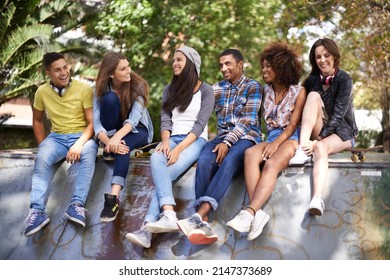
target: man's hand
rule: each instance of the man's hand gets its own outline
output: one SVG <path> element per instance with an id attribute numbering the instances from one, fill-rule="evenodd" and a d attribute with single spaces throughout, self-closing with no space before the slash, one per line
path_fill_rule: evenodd
<path id="1" fill-rule="evenodd" d="M 229 150 L 228 146 L 224 143 L 219 143 L 213 150 L 212 152 L 217 152 L 216 162 L 218 163 L 218 167 L 219 166 L 221 165 Z"/>
<path id="2" fill-rule="evenodd" d="M 79 161 L 83 145 L 80 144 L 76 141 L 72 147 L 69 150 L 66 157 L 66 161 L 71 164 L 73 164 Z"/>

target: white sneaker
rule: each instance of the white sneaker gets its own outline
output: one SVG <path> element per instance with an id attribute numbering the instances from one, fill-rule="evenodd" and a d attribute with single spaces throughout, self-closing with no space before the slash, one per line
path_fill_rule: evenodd
<path id="1" fill-rule="evenodd" d="M 265 225 L 266 225 L 270 218 L 270 216 L 266 213 L 260 209 L 260 210 L 257 211 L 251 226 L 249 233 L 247 237 L 247 240 L 252 240 L 258 237 L 261 233 Z"/>
<path id="2" fill-rule="evenodd" d="M 187 236 L 188 236 L 190 232 L 198 227 L 198 224 L 202 224 L 201 216 L 199 214 L 195 213 L 190 218 L 179 220 L 178 219 L 177 224 L 180 230 Z"/>
<path id="3" fill-rule="evenodd" d="M 150 248 L 151 245 L 152 233 L 148 231 L 143 227 L 141 227 L 141 229 L 132 233 L 127 233 L 126 235 L 126 239 L 135 244 L 142 247 L 146 248 Z"/>
<path id="4" fill-rule="evenodd" d="M 308 210 L 311 215 L 313 215 L 322 216 L 325 209 L 325 206 L 323 200 L 318 197 L 313 197 L 309 205 Z"/>
<path id="5" fill-rule="evenodd" d="M 228 222 L 227 221 L 227 226 L 228 226 L 239 232 L 244 233 L 249 232 L 250 230 L 251 224 L 254 218 L 249 212 L 245 210 L 241 210 L 233 219 Z"/>
<path id="6" fill-rule="evenodd" d="M 289 165 L 296 164 L 304 164 L 311 161 L 311 157 L 306 154 L 301 147 L 302 146 L 298 146 L 298 147 L 293 158 L 290 159 L 289 164 Z"/>
<path id="7" fill-rule="evenodd" d="M 175 212 L 171 210 L 165 210 L 160 214 L 160 218 L 157 222 L 148 223 L 145 225 L 145 229 L 153 233 L 173 232 L 178 231 L 179 231 L 179 229 L 177 225 L 177 221 L 176 212 Z"/>

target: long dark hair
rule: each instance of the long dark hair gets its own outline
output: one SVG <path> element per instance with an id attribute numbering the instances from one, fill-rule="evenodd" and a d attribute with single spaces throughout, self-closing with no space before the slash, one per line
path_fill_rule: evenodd
<path id="1" fill-rule="evenodd" d="M 122 84 L 119 90 L 118 94 L 120 98 L 121 108 L 120 110 L 121 114 L 121 119 L 123 120 L 127 118 L 131 107 L 136 99 L 140 96 L 143 100 L 145 108 L 148 103 L 149 91 L 149 87 L 146 81 L 139 75 L 132 71 L 130 77 L 131 75 L 131 80 Z M 108 86 L 111 82 L 110 76 L 114 74 L 116 68 L 120 60 L 124 59 L 129 60 L 126 56 L 120 53 L 114 52 L 109 52 L 103 57 L 98 73 L 96 83 L 96 95 L 100 98 L 106 93 Z"/>
<path id="2" fill-rule="evenodd" d="M 324 39 L 318 39 L 313 45 L 310 50 L 309 58 L 312 68 L 310 74 L 311 75 L 319 75 L 321 72 L 316 62 L 315 49 L 320 46 L 324 46 L 327 50 L 328 52 L 334 56 L 334 68 L 337 69 L 339 68 L 340 64 L 341 57 L 340 52 L 336 43 L 331 39 L 327 38 L 322 38 Z"/>
<path id="3" fill-rule="evenodd" d="M 194 92 L 196 86 L 198 81 L 198 75 L 195 66 L 190 59 L 186 56 L 186 63 L 181 73 L 177 76 L 173 75 L 171 82 L 169 86 L 169 92 L 168 99 L 162 104 L 162 108 L 167 111 L 172 111 L 176 106 L 180 112 L 184 112 L 187 108 L 191 102 Z"/>

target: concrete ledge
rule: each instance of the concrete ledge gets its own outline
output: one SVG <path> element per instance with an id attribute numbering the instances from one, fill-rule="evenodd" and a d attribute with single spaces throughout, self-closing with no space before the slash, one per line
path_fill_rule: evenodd
<path id="1" fill-rule="evenodd" d="M 311 164 L 300 166 L 291 166 L 285 170 L 280 175 L 274 192 L 264 209 L 272 217 L 262 233 L 256 240 L 250 242 L 246 240 L 246 234 L 240 234 L 227 227 L 226 223 L 247 203 L 244 181 L 242 175 L 233 182 L 216 212 L 212 214 L 211 224 L 220 239 L 210 246 L 194 246 L 180 233 L 163 233 L 155 236 L 149 249 L 134 246 L 125 239 L 126 232 L 137 230 L 146 213 L 153 191 L 153 185 L 148 158 L 132 158 L 127 185 L 121 196 L 121 211 L 115 221 L 110 223 L 101 223 L 99 217 L 103 204 L 103 194 L 109 191 L 113 164 L 98 158 L 90 192 L 86 205 L 87 213 L 87 226 L 83 228 L 75 225 L 64 218 L 63 213 L 66 209 L 72 193 L 77 166 L 70 166 L 65 162 L 58 164 L 51 184 L 47 207 L 51 221 L 45 229 L 29 238 L 23 236 L 24 220 L 28 212 L 32 170 L 35 156 L 34 151 L 0 152 L 0 226 L 0 259 L 63 259 L 67 260 L 90 259 L 153 259 L 157 260 L 186 259 L 297 259 L 390 259 L 390 154 L 369 154 L 365 163 L 353 163 L 350 159 L 350 153 L 341 153 L 331 157 L 326 189 L 324 195 L 326 210 L 322 217 L 312 217 L 306 214 L 306 208 L 310 199 Z M 173 186 L 177 204 L 176 210 L 180 219 L 186 217 L 193 213 L 192 204 L 194 200 L 194 166 Z"/>

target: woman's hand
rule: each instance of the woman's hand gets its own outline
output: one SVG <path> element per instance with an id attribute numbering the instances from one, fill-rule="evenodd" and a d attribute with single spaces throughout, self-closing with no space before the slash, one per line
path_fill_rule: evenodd
<path id="1" fill-rule="evenodd" d="M 279 146 L 279 144 L 272 142 L 264 148 L 262 156 L 263 160 L 267 160 L 268 159 L 275 153 Z"/>
<path id="2" fill-rule="evenodd" d="M 169 141 L 165 142 L 160 142 L 157 147 L 156 146 L 155 152 L 163 153 L 164 155 L 168 157 L 168 155 L 170 151 Z"/>
<path id="3" fill-rule="evenodd" d="M 167 165 L 170 165 L 175 163 L 178 159 L 180 155 L 180 152 L 178 148 L 176 147 L 169 151 L 167 158 L 168 156 L 168 160 Z"/>
<path id="4" fill-rule="evenodd" d="M 316 144 L 317 144 L 318 141 L 316 140 L 310 141 L 312 140 L 309 140 L 303 143 L 301 143 L 301 147 L 304 152 L 309 156 L 312 155 L 313 152 Z"/>
<path id="5" fill-rule="evenodd" d="M 115 135 L 108 141 L 108 142 L 106 146 L 105 151 L 109 153 L 120 154 L 125 154 L 129 153 L 129 148 L 126 144 L 124 140 L 122 140 L 119 136 Z"/>

